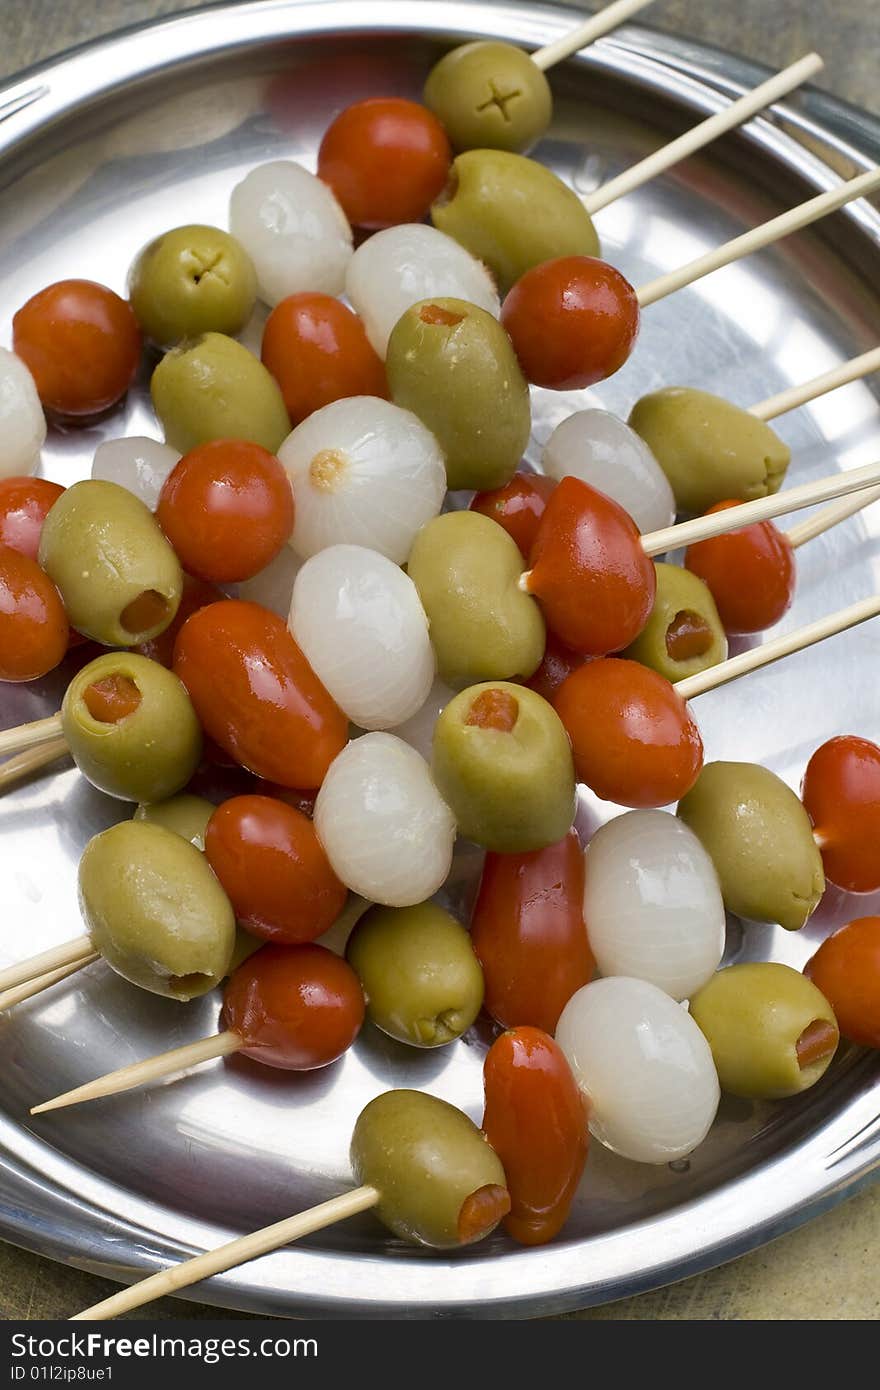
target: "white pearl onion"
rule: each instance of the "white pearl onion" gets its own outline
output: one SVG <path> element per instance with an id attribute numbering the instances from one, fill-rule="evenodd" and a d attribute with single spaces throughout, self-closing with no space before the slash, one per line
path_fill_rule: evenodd
<path id="1" fill-rule="evenodd" d="M 168 445 L 147 437 L 138 436 L 108 440 L 98 446 L 95 452 L 91 473 L 92 478 L 112 482 L 133 493 L 152 511 L 156 510 L 164 483 L 182 456 Z"/>
<path id="2" fill-rule="evenodd" d="M 725 942 L 725 913 L 716 871 L 702 844 L 688 827 L 674 815 L 662 810 L 633 810 L 612 820 L 596 831 L 586 850 L 584 911 L 590 943 L 602 976 L 627 976 L 649 981 L 677 1000 L 688 998 L 710 978 L 720 964 Z"/>
<path id="3" fill-rule="evenodd" d="M 408 719 L 393 728 L 392 732 L 415 749 L 429 762 L 432 755 L 434 729 L 440 714 L 457 692 L 438 678 L 434 682 L 426 698 L 418 710 Z"/>
<path id="4" fill-rule="evenodd" d="M 278 450 L 278 456 L 287 471 L 295 500 L 295 523 L 289 544 L 304 559 L 333 544 L 356 544 L 375 550 L 398 564 L 405 563 L 418 529 L 440 512 L 446 489 L 445 461 L 436 439 L 414 414 L 379 398 L 362 396 L 338 400 L 314 412 L 289 435 Z"/>
<path id="5" fill-rule="evenodd" d="M 450 870 L 455 832 L 454 816 L 435 787 L 425 760 L 405 742 L 387 733 L 369 733 L 349 743 L 331 765 L 316 799 L 314 827 L 337 876 L 354 892 L 374 902 L 389 906 L 408 906 L 423 902 L 441 887 Z"/>
<path id="6" fill-rule="evenodd" d="M 406 310 L 426 298 L 453 297 L 468 301 L 499 317 L 500 301 L 491 275 L 484 265 L 452 238 L 432 227 L 420 224 L 406 224 L 389 228 L 372 236 L 359 247 L 352 258 L 346 274 L 346 293 L 364 322 L 367 334 L 376 352 L 384 359 L 391 331 Z"/>
<path id="7" fill-rule="evenodd" d="M 263 569 L 249 579 L 238 584 L 237 595 L 239 599 L 259 604 L 287 621 L 290 610 L 294 583 L 303 562 L 288 545 L 284 545 L 272 561 Z"/>
<path id="8" fill-rule="evenodd" d="M 575 476 L 619 503 L 632 517 L 642 534 L 670 526 L 675 518 L 675 499 L 670 483 L 648 446 L 624 421 L 604 410 L 590 409 L 575 413 L 558 425 L 546 444 L 542 458 L 542 467 L 548 475 L 559 480 L 566 476 Z"/>
<path id="9" fill-rule="evenodd" d="M 294 584 L 288 624 L 293 637 L 333 699 L 354 723 L 366 730 L 388 729 L 411 717 L 424 704 L 435 675 L 435 659 L 428 633 L 428 621 L 413 581 L 394 563 L 375 551 L 360 546 L 338 545 L 327 548 L 304 563 Z"/>
<path id="10" fill-rule="evenodd" d="M 37 466 L 41 449 L 46 437 L 46 422 L 33 377 L 24 362 L 9 350 L 0 347 L 0 478 L 32 474 Z"/>
<path id="11" fill-rule="evenodd" d="M 282 160 L 257 166 L 233 189 L 230 202 L 230 231 L 242 244 L 255 265 L 260 297 L 272 307 L 288 295 L 305 291 L 321 292 L 334 296 L 341 294 L 353 246 L 352 232 L 343 210 L 328 186 L 295 162 Z"/>
<path id="12" fill-rule="evenodd" d="M 707 1040 L 685 1009 L 649 982 L 621 977 L 609 977 L 581 987 L 564 1006 L 555 1035 L 589 1104 L 589 1129 L 601 1143 L 623 1156 L 644 1163 L 663 1164 L 687 1156 L 703 1141 L 714 1119 L 720 1096 L 719 1081 Z"/>

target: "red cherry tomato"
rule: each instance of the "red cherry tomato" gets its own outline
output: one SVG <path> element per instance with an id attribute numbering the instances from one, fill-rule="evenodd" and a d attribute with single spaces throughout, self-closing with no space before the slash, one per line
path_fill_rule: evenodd
<path id="1" fill-rule="evenodd" d="M 499 1037 L 488 1052 L 484 1066 L 485 1108 L 482 1128 L 504 1167 L 512 1207 L 503 1224 L 509 1235 L 519 1243 L 532 1246 L 548 1242 L 556 1236 L 566 1220 L 585 1165 L 589 1143 L 586 1105 L 563 1053 L 552 1038 L 538 1028 L 520 1027 Z"/>
<path id="2" fill-rule="evenodd" d="M 545 509 L 530 556 L 531 568 L 526 581 L 527 590 L 539 600 L 549 629 L 568 647 L 585 655 L 603 655 L 626 648 L 642 631 L 652 610 L 656 589 L 656 569 L 641 544 L 639 531 L 629 514 L 618 504 L 579 479 L 568 476 L 559 482 Z"/>
<path id="3" fill-rule="evenodd" d="M 266 945 L 247 959 L 231 976 L 225 993 L 221 1026 L 238 1034 L 244 1042 L 242 1053 L 269 1066 L 287 1070 L 309 1070 L 325 1066 L 339 1058 L 353 1044 L 364 1019 L 364 996 L 356 975 L 342 958 L 316 944 L 290 946 Z"/>
<path id="4" fill-rule="evenodd" d="M 126 393 L 137 371 L 141 350 L 141 332 L 129 303 L 107 288 L 91 281 L 72 279 L 53 284 L 31 298 L 13 317 L 13 349 L 32 372 L 41 402 L 46 408 L 66 416 L 85 416 L 97 413 L 117 403 Z"/>
<path id="5" fill-rule="evenodd" d="M 274 559 L 293 531 L 294 501 L 287 474 L 277 458 L 257 444 L 236 440 L 218 440 L 197 446 L 179 460 L 162 487 L 156 517 L 186 570 L 196 577 L 216 583 L 244 581 L 254 576 Z"/>
<path id="6" fill-rule="evenodd" d="M 546 476 L 523 471 L 515 473 L 510 482 L 501 488 L 476 494 L 471 501 L 469 509 L 479 512 L 500 524 L 516 543 L 525 557 L 528 557 L 547 503 L 557 484 L 556 480 Z"/>
<path id="7" fill-rule="evenodd" d="M 562 685 L 553 703 L 571 739 L 577 777 L 603 799 L 634 808 L 660 807 L 678 801 L 692 788 L 702 767 L 703 749 L 699 731 L 690 715 L 687 704 L 663 676 L 642 664 L 617 657 L 592 661 L 573 673 Z"/>
<path id="8" fill-rule="evenodd" d="M 187 689 L 205 732 L 240 764 L 264 779 L 307 791 L 319 787 L 333 758 L 342 750 L 348 740 L 348 722 L 312 670 L 281 618 L 256 604 L 227 600 L 201 608 L 186 621 L 175 642 L 173 669 Z"/>
<path id="9" fill-rule="evenodd" d="M 373 230 L 422 220 L 446 183 L 453 155 L 443 126 L 427 108 L 402 98 L 372 98 L 350 105 L 333 120 L 322 141 L 318 156 L 318 176 L 331 187 L 352 225 Z"/>
<path id="10" fill-rule="evenodd" d="M 316 410 L 339 399 L 364 395 L 388 399 L 389 393 L 384 364 L 369 342 L 362 320 L 338 300 L 321 293 L 300 293 L 284 299 L 273 309 L 266 322 L 262 342 L 262 361 L 279 385 L 293 425 L 300 423 Z"/>
<path id="11" fill-rule="evenodd" d="M 190 616 L 209 604 L 225 600 L 227 596 L 221 589 L 185 573 L 181 600 L 172 623 L 158 636 L 138 645 L 135 649 L 138 653 L 158 662 L 170 670 L 173 664 L 174 645 L 179 631 Z"/>
<path id="12" fill-rule="evenodd" d="M 869 916 L 850 922 L 825 940 L 804 968 L 805 972 L 832 1006 L 842 1037 L 862 1046 L 880 1048 L 880 916 Z"/>
<path id="13" fill-rule="evenodd" d="M 309 818 L 283 802 L 260 794 L 235 797 L 221 804 L 210 819 L 205 834 L 205 854 L 232 903 L 237 921 L 253 934 L 281 944 L 298 944 L 316 939 L 334 923 L 346 902 L 347 890 L 334 873 Z"/>
<path id="14" fill-rule="evenodd" d="M 715 601 L 724 629 L 731 634 L 748 634 L 760 632 L 776 624 L 792 604 L 796 583 L 796 563 L 793 548 L 783 533 L 770 521 L 749 526 L 690 546 L 685 553 L 684 565 L 706 583 Z M 710 508 L 707 515 L 742 504 L 735 501 L 724 501 Z"/>
<path id="15" fill-rule="evenodd" d="M 634 289 L 618 271 L 600 259 L 580 256 L 547 261 L 529 270 L 509 291 L 502 308 L 501 321 L 510 336 L 524 373 L 532 384 L 558 390 L 588 387 L 610 376 L 624 364 L 632 352 L 639 329 L 639 303 Z"/>
<path id="16" fill-rule="evenodd" d="M 830 882 L 845 890 L 858 893 L 873 892 L 880 889 L 880 747 L 864 738 L 848 735 L 834 738 L 824 744 L 812 755 L 805 772 L 801 790 L 802 799 L 815 829 L 815 836 L 821 852 L 826 875 Z"/>
<path id="17" fill-rule="evenodd" d="M 21 682 L 37 679 L 56 667 L 68 650 L 69 626 L 62 601 L 53 583 L 32 558 L 6 546 L 0 546 L 0 681 Z"/>
<path id="18" fill-rule="evenodd" d="M 65 489 L 61 486 L 46 479 L 30 477 L 10 477 L 0 481 L 0 545 L 8 546 L 36 561 L 38 556 L 39 542 L 43 524 L 48 512 Z"/>
<path id="19" fill-rule="evenodd" d="M 559 641 L 552 633 L 548 632 L 546 642 L 544 656 L 540 665 L 526 684 L 550 703 L 554 702 L 557 691 L 570 674 L 590 659 L 572 650 Z"/>
<path id="20" fill-rule="evenodd" d="M 575 991 L 592 979 L 595 969 L 583 916 L 584 856 L 577 834 L 571 830 L 563 840 L 539 851 L 511 854 L 487 853 L 471 922 L 472 944 L 483 969 L 485 981 L 484 1007 L 488 1013 L 506 1028 L 529 1024 L 554 1033 L 561 1011 Z"/>

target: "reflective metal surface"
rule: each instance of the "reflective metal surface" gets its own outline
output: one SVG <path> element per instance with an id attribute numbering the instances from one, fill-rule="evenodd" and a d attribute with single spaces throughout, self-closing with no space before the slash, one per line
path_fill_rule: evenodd
<path id="1" fill-rule="evenodd" d="M 93 277 L 123 291 L 127 266 L 148 236 L 184 221 L 224 222 L 231 185 L 257 161 L 288 155 L 310 164 L 329 117 L 349 99 L 380 92 L 416 96 L 430 62 L 464 35 L 502 35 L 537 47 L 572 25 L 572 11 L 469 3 L 275 3 L 198 13 L 78 52 L 0 91 L 0 341 L 8 342 L 11 312 L 31 294 L 61 276 Z M 204 1035 L 216 1025 L 217 999 L 181 1006 L 133 990 L 100 963 L 0 1021 L 0 1233 L 32 1249 L 125 1280 L 330 1196 L 350 1181 L 346 1150 L 355 1116 L 370 1097 L 391 1085 L 421 1086 L 480 1116 L 485 1030 L 437 1053 L 415 1053 L 368 1029 L 343 1062 L 314 1075 L 279 1074 L 237 1058 L 206 1066 L 182 1080 L 29 1122 L 28 1106 L 110 1068 Z M 367 1215 L 214 1280 L 193 1297 L 265 1313 L 364 1316 L 519 1316 L 555 1312 L 645 1289 L 732 1257 L 820 1210 L 860 1184 L 880 1158 L 880 1082 L 876 1060 L 852 1053 L 803 1099 L 768 1107 L 726 1100 L 707 1144 L 672 1172 L 628 1163 L 593 1146 L 582 1193 L 563 1238 L 544 1250 L 520 1250 L 499 1235 L 450 1259 L 402 1246 Z M 880 216 L 864 204 L 648 310 L 632 362 L 588 399 L 621 414 L 646 390 L 672 383 L 699 385 L 747 405 L 876 344 L 880 322 Z M 605 253 L 637 285 L 880 157 L 878 123 L 814 95 L 781 118 L 765 119 L 598 215 Z M 727 57 L 631 27 L 553 74 L 558 118 L 538 154 L 581 189 L 591 188 L 764 75 Z M 823 738 L 850 730 L 880 739 L 876 678 L 880 630 L 875 622 L 698 701 L 707 757 L 760 760 L 796 787 L 809 754 Z M 17 789 L 0 800 L 0 962 L 16 959 L 78 934 L 76 861 L 88 837 L 130 809 L 98 795 L 70 768 Z M 794 448 L 793 482 L 873 460 L 880 450 L 877 385 L 867 381 L 784 418 L 778 428 Z M 880 580 L 880 507 L 800 551 L 798 598 L 785 626 L 800 624 L 875 590 Z M 779 958 L 799 967 L 831 926 L 880 906 L 832 892 L 801 934 L 730 922 L 729 958 Z M 122 411 L 85 428 L 52 434 L 44 455 L 47 475 L 67 484 L 87 473 L 96 443 L 122 433 L 155 433 L 144 377 Z M 0 723 L 10 725 L 56 709 L 63 679 L 3 690 Z M 538 441 L 582 398 L 544 395 L 536 408 Z M 462 857 L 454 892 L 468 898 L 479 865 L 473 853 Z M 607 818 L 613 808 L 585 801 L 584 824 Z"/>

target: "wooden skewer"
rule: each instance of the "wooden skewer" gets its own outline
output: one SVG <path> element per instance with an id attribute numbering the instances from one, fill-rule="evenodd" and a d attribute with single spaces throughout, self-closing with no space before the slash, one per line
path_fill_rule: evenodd
<path id="1" fill-rule="evenodd" d="M 616 1 L 581 23 L 560 39 L 538 50 L 530 55 L 533 62 L 544 71 L 576 53 L 619 26 L 653 2 L 653 0 L 614 0 Z"/>
<path id="2" fill-rule="evenodd" d="M 35 996 L 59 982 L 73 975 L 100 958 L 96 951 L 91 954 L 67 965 L 39 976 L 18 987 L 0 993 L 0 1012 L 4 1012 L 17 1004 Z"/>
<path id="3" fill-rule="evenodd" d="M 646 553 L 651 556 L 663 553 L 798 510 L 808 506 L 875 487 L 880 481 L 880 462 L 833 475 L 812 483 L 804 484 L 714 513 L 671 526 L 641 537 L 641 543 Z"/>
<path id="4" fill-rule="evenodd" d="M 0 731 L 0 757 L 51 741 L 62 735 L 61 712 L 54 715 L 6 730 Z"/>
<path id="5" fill-rule="evenodd" d="M 68 752 L 68 744 L 63 736 L 25 750 L 0 763 L 0 791 L 18 782 L 31 773 L 58 760 Z"/>
<path id="6" fill-rule="evenodd" d="M 580 197 L 588 212 L 592 215 L 687 158 L 727 132 L 744 123 L 794 90 L 824 68 L 824 61 L 818 53 L 811 52 L 779 73 L 660 149 L 592 192 Z"/>
<path id="7" fill-rule="evenodd" d="M 749 672 L 756 670 L 862 623 L 880 614 L 880 594 L 862 600 L 834 614 L 770 640 L 755 648 L 675 683 L 675 690 L 686 700 L 715 689 Z"/>
<path id="8" fill-rule="evenodd" d="M 875 168 L 828 192 L 821 194 L 751 230 L 674 271 L 659 277 L 637 291 L 639 305 L 644 308 L 712 273 L 801 229 L 880 187 L 880 168 Z"/>
<path id="9" fill-rule="evenodd" d="M 90 937 L 86 934 L 48 950 L 0 971 L 0 991 L 7 990 L 55 970 L 82 960 L 91 955 L 93 950 Z"/>
<path id="10" fill-rule="evenodd" d="M 241 1049 L 243 1041 L 239 1034 L 228 1030 L 116 1070 L 30 1109 L 31 1116 L 119 1093 L 143 1084 L 160 1080 L 206 1061 L 232 1055 Z"/>
<path id="11" fill-rule="evenodd" d="M 830 370 L 801 385 L 789 388 L 749 408 L 749 413 L 764 421 L 769 421 L 812 401 L 830 392 L 880 370 L 880 346 Z"/>
<path id="12" fill-rule="evenodd" d="M 365 1185 L 339 1195 L 308 1210 L 223 1245 L 171 1268 L 148 1277 L 74 1316 L 71 1320 L 103 1320 L 112 1318 L 261 1256 L 342 1220 L 376 1206 L 381 1196 L 376 1188 Z"/>
<path id="13" fill-rule="evenodd" d="M 880 499 L 880 486 L 873 488 L 865 489 L 842 499 L 817 512 L 814 516 L 787 531 L 786 536 L 792 547 L 796 549 L 822 534 Z"/>

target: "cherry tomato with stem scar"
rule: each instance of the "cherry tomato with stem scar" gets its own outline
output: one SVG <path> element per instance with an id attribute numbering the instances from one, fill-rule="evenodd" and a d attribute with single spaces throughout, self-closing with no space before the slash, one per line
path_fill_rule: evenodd
<path id="1" fill-rule="evenodd" d="M 842 1037 L 865 1047 L 880 1048 L 880 916 L 867 916 L 846 924 L 823 942 L 804 968 L 805 972 L 832 1006 Z"/>
<path id="2" fill-rule="evenodd" d="M 176 552 L 185 570 L 197 578 L 215 583 L 244 581 L 254 576 L 276 557 L 292 533 L 294 518 L 293 495 L 285 469 L 277 458 L 259 445 L 241 440 L 217 440 L 200 445 L 181 458 L 163 484 L 155 516 Z"/>
<path id="3" fill-rule="evenodd" d="M 571 740 L 576 775 L 602 799 L 633 808 L 659 808 L 678 801 L 693 787 L 703 764 L 703 747 L 699 732 L 683 699 L 663 676 L 638 662 L 617 658 L 605 658 L 589 662 L 571 675 L 560 688 L 553 704 Z"/>
<path id="4" fill-rule="evenodd" d="M 538 851 L 502 854 L 489 851 L 485 858 L 479 890 L 471 921 L 472 946 L 482 966 L 485 980 L 484 1009 L 505 1028 L 529 1024 L 553 1033 L 563 1008 L 575 991 L 592 979 L 595 968 L 583 916 L 584 856 L 577 834 L 572 830 L 561 841 Z"/>
<path id="5" fill-rule="evenodd" d="M 363 992 L 354 972 L 341 957 L 316 944 L 284 946 L 266 945 L 241 964 L 231 977 L 226 990 L 221 1020 L 222 1027 L 238 1034 L 243 1039 L 242 1054 L 267 1065 L 286 1070 L 312 1070 L 334 1062 L 352 1045 L 363 1023 L 365 1008 Z"/>
<path id="6" fill-rule="evenodd" d="M 589 1144 L 587 1107 L 562 1051 L 548 1034 L 535 1027 L 520 1027 L 501 1035 L 491 1047 L 484 1063 L 485 1108 L 482 1130 L 503 1164 L 512 1207 L 503 1224 L 509 1235 L 520 1244 L 533 1246 L 551 1241 L 563 1227 L 585 1166 Z"/>
<path id="7" fill-rule="evenodd" d="M 705 582 L 715 601 L 722 624 L 729 635 L 760 633 L 779 622 L 792 604 L 796 583 L 796 562 L 793 548 L 783 532 L 769 520 L 691 545 L 685 553 L 684 565 Z M 710 508 L 707 515 L 740 505 L 738 501 L 724 501 Z"/>
<path id="8" fill-rule="evenodd" d="M 318 293 L 300 293 L 285 298 L 273 309 L 266 322 L 262 342 L 262 362 L 278 382 L 293 425 L 297 425 L 318 409 L 337 400 L 357 396 L 372 396 L 389 399 L 389 391 L 384 364 L 371 345 L 360 317 L 334 297 Z"/>
<path id="9" fill-rule="evenodd" d="M 444 127 L 428 109 L 407 99 L 377 97 L 358 102 L 344 109 L 329 125 L 318 151 L 318 176 L 331 187 L 352 225 L 371 230 L 422 220 L 446 184 L 453 155 Z"/>
<path id="10" fill-rule="evenodd" d="M 306 791 L 319 788 L 331 762 L 348 742 L 348 722 L 314 673 L 281 618 L 256 604 L 228 599 L 200 609 L 189 618 L 180 631 L 175 644 L 173 669 L 186 687 L 205 732 L 241 765 L 266 780 Z"/>
<path id="11" fill-rule="evenodd" d="M 636 291 L 616 269 L 598 258 L 579 256 L 546 261 L 527 271 L 509 292 L 502 307 L 501 320 L 512 341 L 525 376 L 532 384 L 556 390 L 578 389 L 591 386 L 615 373 L 631 355 L 638 333 L 640 313 Z"/>
<path id="12" fill-rule="evenodd" d="M 652 610 L 656 591 L 656 569 L 642 547 L 639 531 L 629 514 L 618 504 L 579 479 L 570 476 L 561 479 L 545 508 L 530 555 L 530 569 L 519 585 L 539 600 L 548 628 L 568 647 L 585 655 L 600 656 L 626 648 L 642 631 Z"/>
<path id="13" fill-rule="evenodd" d="M 33 559 L 7 546 L 0 546 L 0 681 L 23 682 L 37 679 L 55 668 L 67 653 L 70 630 L 64 606 L 55 585 Z"/>
<path id="14" fill-rule="evenodd" d="M 469 509 L 480 513 L 497 522 L 515 541 L 526 560 L 536 537 L 539 524 L 547 503 L 557 485 L 556 479 L 520 470 L 504 487 L 476 494 L 469 504 Z"/>
<path id="15" fill-rule="evenodd" d="M 286 803 L 264 795 L 244 795 L 226 801 L 213 813 L 205 832 L 205 853 L 212 868 L 232 903 L 237 921 L 254 935 L 282 944 L 297 944 L 314 940 L 333 925 L 345 905 L 347 890 L 332 869 L 309 818 Z"/>
<path id="16" fill-rule="evenodd" d="M 39 543 L 44 521 L 50 509 L 65 490 L 62 486 L 46 479 L 31 477 L 11 477 L 0 480 L 0 544 L 10 547 L 36 561 L 38 557 Z"/>
<path id="17" fill-rule="evenodd" d="M 801 789 L 802 800 L 814 827 L 814 835 L 822 856 L 825 873 L 830 882 L 849 892 L 864 893 L 880 890 L 880 747 L 868 740 L 854 735 L 845 735 L 831 739 L 814 752 L 806 768 Z"/>
<path id="18" fill-rule="evenodd" d="M 140 329 L 130 304 L 108 288 L 92 281 L 72 279 L 55 283 L 32 297 L 13 317 L 13 349 L 29 368 L 43 406 L 63 416 L 89 416 L 115 405 L 126 393 L 138 369 L 142 342 Z"/>

